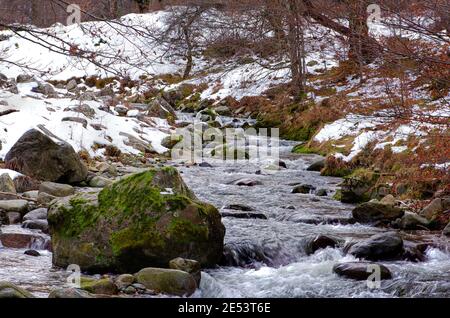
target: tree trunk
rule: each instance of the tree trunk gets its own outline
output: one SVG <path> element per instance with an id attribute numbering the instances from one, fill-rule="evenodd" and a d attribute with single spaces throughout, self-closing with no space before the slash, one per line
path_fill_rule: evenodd
<path id="1" fill-rule="evenodd" d="M 193 64 L 192 49 L 192 44 L 189 35 L 189 26 L 185 26 L 184 28 L 183 26 L 183 32 L 185 40 L 187 47 L 186 55 L 187 61 L 184 72 L 183 77 L 183 79 L 187 79 L 189 76 L 192 69 Z"/>
<path id="2" fill-rule="evenodd" d="M 366 63 L 372 62 L 379 54 L 380 46 L 376 40 L 369 36 L 367 22 L 367 14 L 366 9 L 361 2 L 353 0 L 351 4 L 357 10 L 351 10 L 349 21 L 349 27 L 345 27 L 319 12 L 319 10 L 312 4 L 311 0 L 304 0 L 306 7 L 306 15 L 311 17 L 320 24 L 337 32 L 347 37 L 348 37 L 350 46 L 349 55 L 349 59 L 356 60 L 360 59 Z"/>

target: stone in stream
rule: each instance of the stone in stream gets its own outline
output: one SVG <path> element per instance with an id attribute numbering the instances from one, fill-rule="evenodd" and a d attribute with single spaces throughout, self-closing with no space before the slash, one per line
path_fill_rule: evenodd
<path id="1" fill-rule="evenodd" d="M 267 216 L 261 213 L 243 212 L 221 212 L 222 217 L 228 217 L 244 219 L 262 219 L 267 220 Z"/>
<path id="2" fill-rule="evenodd" d="M 26 255 L 32 256 L 34 257 L 38 257 L 42 255 L 37 251 L 32 249 L 28 249 L 30 250 L 27 250 L 23 253 Z"/>
<path id="3" fill-rule="evenodd" d="M 398 226 L 400 228 L 406 230 L 420 230 L 427 229 L 429 225 L 430 222 L 426 219 L 415 213 L 409 212 L 407 211 L 401 219 L 397 219 L 394 224 Z"/>
<path id="4" fill-rule="evenodd" d="M 320 172 L 325 166 L 325 159 L 323 158 L 313 162 L 312 164 L 308 166 L 306 170 L 309 171 L 313 171 Z"/>
<path id="5" fill-rule="evenodd" d="M 231 204 L 226 206 L 225 205 L 224 209 L 233 210 L 244 211 L 248 212 L 253 211 L 255 210 L 251 207 L 245 205 L 239 204 Z"/>
<path id="6" fill-rule="evenodd" d="M 359 280 L 367 280 L 375 271 L 379 269 L 380 277 L 383 280 L 388 279 L 392 279 L 392 275 L 390 271 L 386 266 L 379 264 L 375 263 L 363 262 L 350 262 L 346 263 L 336 264 L 333 268 L 333 270 L 337 275 L 352 279 Z"/>
<path id="7" fill-rule="evenodd" d="M 193 294 L 197 288 L 197 283 L 192 275 L 184 271 L 171 269 L 153 268 L 144 268 L 135 274 L 136 281 L 144 286 L 148 289 L 158 293 L 179 296 L 189 296 Z"/>
<path id="8" fill-rule="evenodd" d="M 374 235 L 368 239 L 357 243 L 350 247 L 348 253 L 356 257 L 374 261 L 383 260 L 389 260 L 396 259 L 402 255 L 403 251 L 403 241 L 399 234 L 395 232 L 390 232 L 388 233 L 382 233 Z"/>
<path id="9" fill-rule="evenodd" d="M 57 266 L 66 267 L 70 264 L 78 264 L 83 271 L 128 273 L 134 272 L 146 266 L 166 267 L 170 260 L 179 257 L 198 260 L 203 267 L 213 266 L 221 260 L 225 230 L 220 214 L 216 208 L 198 200 L 185 184 L 177 170 L 171 167 L 149 169 L 144 172 L 128 176 L 97 193 L 83 193 L 70 197 L 59 199 L 50 206 L 48 216 L 53 248 L 53 263 Z M 170 188 L 171 192 L 166 191 Z"/>
<path id="10" fill-rule="evenodd" d="M 172 269 L 184 271 L 192 275 L 194 278 L 197 284 L 197 286 L 200 286 L 201 276 L 201 267 L 198 261 L 177 257 L 169 262 L 169 268 Z"/>
<path id="11" fill-rule="evenodd" d="M 38 233 L 0 233 L 0 242 L 3 247 L 8 248 L 15 248 L 20 249 L 29 248 L 34 245 L 37 244 L 45 245 L 46 241 L 45 237 Z"/>
<path id="12" fill-rule="evenodd" d="M 65 183 L 77 183 L 85 180 L 87 173 L 87 169 L 81 161 L 78 155 L 69 144 L 60 140 L 56 141 L 43 133 L 36 129 L 31 129 L 22 135 L 5 156 L 6 167 L 14 167 L 15 170 L 33 178 L 40 180 Z"/>
<path id="13" fill-rule="evenodd" d="M 44 192 L 39 192 L 38 197 L 37 199 L 39 204 L 45 206 L 47 206 L 54 200 L 58 198 L 54 196 L 46 193 Z"/>
<path id="14" fill-rule="evenodd" d="M 50 292 L 48 298 L 61 298 L 68 299 L 87 298 L 95 298 L 95 296 L 88 292 L 84 290 L 73 288 L 60 288 L 54 290 Z"/>
<path id="15" fill-rule="evenodd" d="M 113 181 L 101 176 L 94 176 L 89 182 L 89 186 L 95 188 L 103 188 L 112 184 L 113 182 Z"/>
<path id="16" fill-rule="evenodd" d="M 123 275 L 119 275 L 115 280 L 115 283 L 119 290 L 123 291 L 125 289 L 134 283 L 135 283 L 135 278 L 133 275 L 129 274 L 121 274 Z"/>
<path id="17" fill-rule="evenodd" d="M 443 232 L 444 235 L 449 236 L 450 236 L 450 221 L 444 229 Z"/>
<path id="18" fill-rule="evenodd" d="M 0 299 L 4 299 L 23 298 L 34 298 L 34 296 L 29 292 L 24 289 L 17 286 L 11 283 L 5 282 L 0 282 Z"/>
<path id="19" fill-rule="evenodd" d="M 34 190 L 32 191 L 28 191 L 22 194 L 23 197 L 26 198 L 37 200 L 38 198 L 39 192 L 38 190 Z"/>
<path id="20" fill-rule="evenodd" d="M 111 279 L 107 278 L 99 279 L 100 280 L 83 277 L 81 279 L 81 289 L 82 289 L 92 294 L 109 295 L 115 295 L 119 292 L 118 288 Z"/>
<path id="21" fill-rule="evenodd" d="M 0 200 L 0 210 L 2 210 L 8 212 L 18 212 L 23 214 L 27 212 L 29 208 L 29 202 L 25 200 L 17 199 L 19 200 Z"/>
<path id="22" fill-rule="evenodd" d="M 75 193 L 75 189 L 71 186 L 70 185 L 51 182 L 42 182 L 39 188 L 39 192 L 41 192 L 49 194 L 56 197 L 64 197 L 72 195 Z"/>
<path id="23" fill-rule="evenodd" d="M 262 185 L 262 181 L 261 183 L 260 181 L 251 179 L 244 178 L 232 182 L 232 184 L 239 186 L 247 186 L 252 187 L 250 186 Z"/>
<path id="24" fill-rule="evenodd" d="M 22 227 L 27 229 L 40 230 L 45 233 L 48 233 L 48 221 L 43 219 L 38 219 L 36 220 L 29 220 L 25 221 L 22 223 Z"/>
<path id="25" fill-rule="evenodd" d="M 33 210 L 24 215 L 23 220 L 23 221 L 36 220 L 46 220 L 47 218 L 47 209 L 45 208 L 40 208 Z"/>
<path id="26" fill-rule="evenodd" d="M 393 221 L 400 218 L 404 215 L 404 211 L 400 208 L 380 203 L 374 202 L 367 202 L 361 204 L 353 209 L 352 213 L 353 217 L 357 222 L 364 223 L 375 223 L 381 221 Z"/>
<path id="27" fill-rule="evenodd" d="M 326 235 L 318 235 L 309 241 L 307 247 L 307 253 L 310 254 L 314 254 L 317 250 L 322 249 L 329 247 L 335 248 L 338 244 L 338 242 L 336 239 Z"/>
<path id="28" fill-rule="evenodd" d="M 314 186 L 306 184 L 302 184 L 295 187 L 294 188 L 291 192 L 292 193 L 308 194 L 315 190 L 316 188 Z"/>
<path id="29" fill-rule="evenodd" d="M 199 167 L 208 168 L 212 168 L 213 166 L 207 162 L 202 162 L 198 164 Z"/>
<path id="30" fill-rule="evenodd" d="M 1 175 L 0 176 L 0 192 L 4 192 L 9 193 L 16 194 L 16 190 L 15 187 L 14 182 L 10 176 L 6 173 L 5 173 Z M 0 194 L 0 199 L 2 199 L 1 195 Z"/>
<path id="31" fill-rule="evenodd" d="M 317 195 L 315 196 L 327 196 L 328 193 L 326 189 L 321 189 L 317 190 L 315 194 Z"/>
<path id="32" fill-rule="evenodd" d="M 431 201 L 419 214 L 425 218 L 430 221 L 430 226 L 434 229 L 443 230 L 450 220 L 450 197 L 445 197 L 443 198 L 437 198 Z"/>

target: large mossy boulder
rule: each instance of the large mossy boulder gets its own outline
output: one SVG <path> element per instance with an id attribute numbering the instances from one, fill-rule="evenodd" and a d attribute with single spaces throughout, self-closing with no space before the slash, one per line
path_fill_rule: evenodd
<path id="1" fill-rule="evenodd" d="M 197 288 L 197 283 L 192 275 L 184 271 L 172 269 L 150 268 L 144 268 L 134 275 L 137 282 L 143 285 L 148 289 L 158 293 L 180 296 L 189 296 L 193 294 Z"/>
<path id="2" fill-rule="evenodd" d="M 53 263 L 57 266 L 65 267 L 71 264 L 79 264 L 82 270 L 95 272 L 110 271 L 126 273 L 135 272 L 145 267 L 167 267 L 170 260 L 179 257 L 196 260 L 204 267 L 212 266 L 218 263 L 222 255 L 225 230 L 218 210 L 211 205 L 199 201 L 187 187 L 176 169 L 167 167 L 158 169 L 153 169 L 126 177 L 98 192 L 80 194 L 55 201 L 49 209 L 48 217 L 53 248 Z"/>
<path id="3" fill-rule="evenodd" d="M 31 129 L 22 135 L 5 156 L 5 162 L 7 167 L 20 172 L 28 176 L 38 180 L 66 183 L 77 183 L 85 180 L 87 175 L 87 169 L 71 145 L 61 140 L 55 140 L 36 129 Z"/>

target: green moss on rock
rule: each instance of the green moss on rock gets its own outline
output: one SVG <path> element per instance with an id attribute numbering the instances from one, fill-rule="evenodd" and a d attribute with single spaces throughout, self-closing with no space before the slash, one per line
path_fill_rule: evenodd
<path id="1" fill-rule="evenodd" d="M 136 271 L 147 266 L 166 266 L 170 260 L 176 257 L 183 257 L 197 260 L 204 266 L 216 265 L 222 254 L 224 231 L 220 215 L 215 207 L 199 201 L 184 183 L 176 169 L 169 167 L 158 169 L 153 169 L 126 177 L 96 193 L 82 194 L 57 201 L 49 208 L 49 223 L 52 235 L 54 252 L 53 259 L 54 264 L 63 267 L 73 263 L 79 264 L 83 270 L 129 272 Z"/>

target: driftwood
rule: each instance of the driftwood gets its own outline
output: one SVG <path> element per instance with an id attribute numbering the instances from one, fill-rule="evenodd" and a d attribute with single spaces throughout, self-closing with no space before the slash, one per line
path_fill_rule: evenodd
<path id="1" fill-rule="evenodd" d="M 35 199 L 24 197 L 20 195 L 6 192 L 1 192 L 0 190 L 0 195 L 3 195 L 10 196 L 14 197 L 18 199 L 21 199 L 34 202 L 36 203 L 39 202 Z"/>

